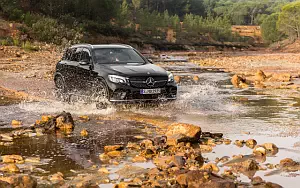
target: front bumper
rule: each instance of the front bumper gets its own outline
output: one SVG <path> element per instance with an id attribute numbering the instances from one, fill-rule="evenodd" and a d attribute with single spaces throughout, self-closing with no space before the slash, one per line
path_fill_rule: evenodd
<path id="1" fill-rule="evenodd" d="M 159 94 L 140 94 L 140 90 L 146 88 L 136 88 L 129 85 L 117 84 L 110 82 L 109 81 L 108 86 L 110 90 L 110 94 L 109 101 L 112 102 L 133 102 L 154 101 L 160 101 L 175 100 L 177 96 L 177 84 L 173 82 L 174 83 L 168 83 L 163 87 L 159 88 L 161 89 L 161 93 Z M 157 88 L 152 88 L 155 89 Z"/>

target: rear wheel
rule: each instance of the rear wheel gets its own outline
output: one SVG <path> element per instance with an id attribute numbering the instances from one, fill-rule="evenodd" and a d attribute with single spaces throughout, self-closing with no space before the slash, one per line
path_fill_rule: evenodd
<path id="1" fill-rule="evenodd" d="M 55 78 L 55 97 L 60 100 L 63 101 L 68 101 L 69 99 L 69 94 L 67 93 L 67 89 L 64 78 L 62 76 L 58 75 Z"/>

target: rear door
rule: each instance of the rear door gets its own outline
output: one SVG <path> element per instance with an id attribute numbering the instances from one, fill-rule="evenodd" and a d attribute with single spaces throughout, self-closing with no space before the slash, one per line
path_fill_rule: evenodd
<path id="1" fill-rule="evenodd" d="M 84 90 L 88 89 L 90 86 L 91 81 L 93 80 L 92 73 L 92 69 L 93 61 L 92 63 L 91 53 L 88 48 L 82 48 L 81 51 L 79 63 L 77 71 L 78 80 L 78 84 L 79 84 L 81 89 Z M 87 63 L 86 59 L 90 61 Z"/>
<path id="2" fill-rule="evenodd" d="M 71 90 L 77 90 L 79 89 L 79 85 L 77 81 L 78 79 L 77 72 L 77 68 L 79 65 L 80 58 L 81 54 L 82 48 L 71 48 L 69 54 L 70 52 L 69 59 L 67 65 L 67 72 L 66 70 L 67 77 L 67 81 L 69 86 Z"/>

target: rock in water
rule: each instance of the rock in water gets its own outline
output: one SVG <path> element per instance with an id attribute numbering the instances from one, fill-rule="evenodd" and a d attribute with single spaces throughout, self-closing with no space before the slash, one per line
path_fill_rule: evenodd
<path id="1" fill-rule="evenodd" d="M 45 132 L 52 132 L 56 130 L 67 131 L 71 131 L 73 130 L 75 126 L 74 121 L 70 113 L 64 112 L 55 117 L 48 120 L 48 121 L 41 124 L 36 125 L 34 129 L 41 128 L 45 129 Z"/>
<path id="2" fill-rule="evenodd" d="M 234 75 L 231 80 L 231 82 L 235 87 L 239 88 L 242 84 L 246 84 L 246 79 L 238 75 Z"/>
<path id="3" fill-rule="evenodd" d="M 266 77 L 265 73 L 261 70 L 258 70 L 255 75 L 255 81 L 260 82 L 261 82 L 265 81 Z"/>
<path id="4" fill-rule="evenodd" d="M 177 183 L 183 187 L 203 188 L 204 187 L 232 188 L 234 188 L 236 187 L 235 183 L 231 180 L 224 179 L 214 174 L 203 171 L 196 170 L 194 171 L 189 171 L 188 173 L 179 175 L 176 179 Z"/>
<path id="5" fill-rule="evenodd" d="M 200 138 L 201 134 L 201 128 L 198 126 L 197 126 L 190 124 L 176 123 L 171 125 L 170 125 L 167 130 L 166 135 L 168 137 L 173 135 L 182 134 L 187 137 L 198 139 Z"/>

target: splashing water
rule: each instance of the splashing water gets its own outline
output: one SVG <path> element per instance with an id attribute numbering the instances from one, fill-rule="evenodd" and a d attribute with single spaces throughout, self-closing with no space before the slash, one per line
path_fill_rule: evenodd
<path id="1" fill-rule="evenodd" d="M 97 109 L 96 104 L 94 103 L 89 104 L 80 102 L 77 102 L 69 104 L 65 102 L 55 101 L 49 101 L 45 102 L 35 102 L 31 103 L 23 102 L 19 104 L 19 107 L 24 110 L 37 112 L 43 114 L 51 114 L 58 113 L 64 111 L 70 112 L 70 113 L 78 115 L 87 114 L 96 114 L 105 115 L 110 114 L 116 111 L 114 107 L 110 107 L 106 109 Z"/>

